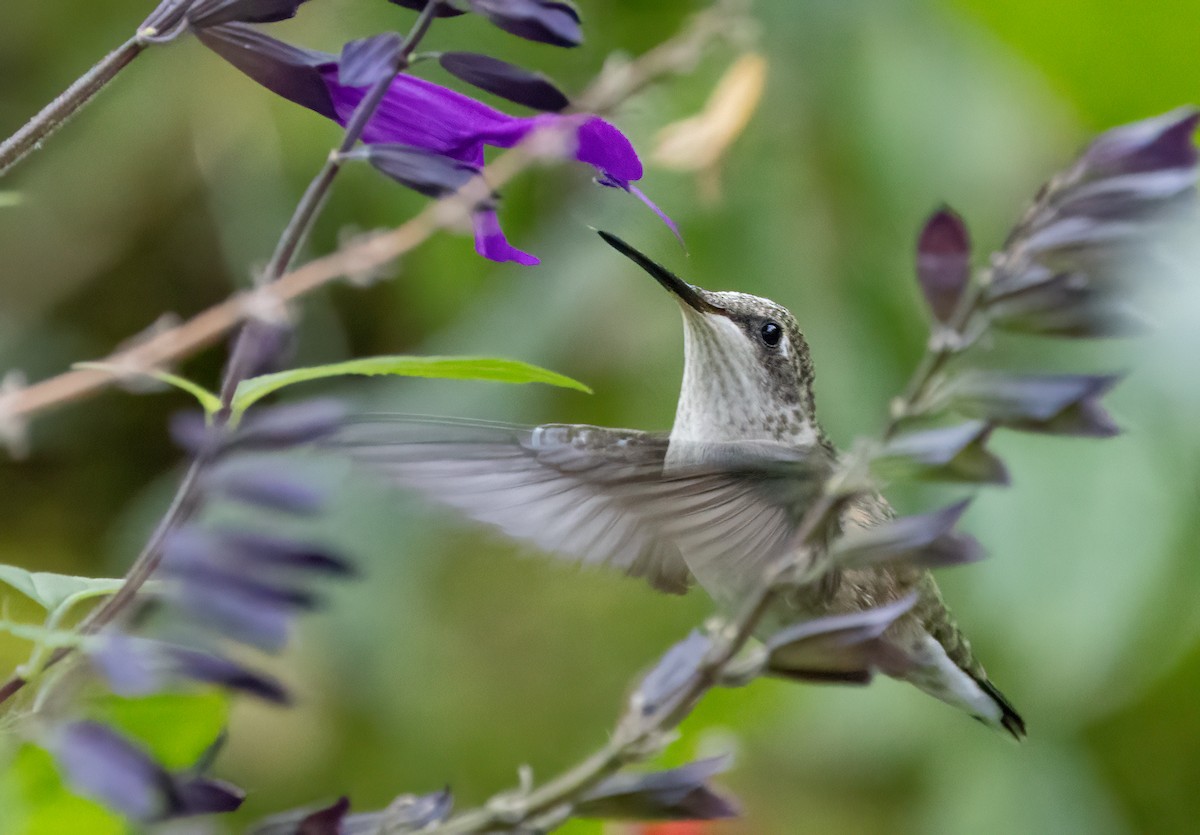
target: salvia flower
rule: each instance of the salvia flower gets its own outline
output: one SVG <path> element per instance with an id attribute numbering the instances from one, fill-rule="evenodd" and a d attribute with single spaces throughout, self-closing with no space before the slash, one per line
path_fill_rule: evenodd
<path id="1" fill-rule="evenodd" d="M 48 744 L 60 765 L 67 782 L 79 793 L 95 799 L 136 821 L 154 822 L 195 815 L 221 813 L 237 810 L 245 794 L 232 785 L 188 772 L 173 774 L 167 771 L 138 746 L 104 725 L 89 721 L 76 721 L 57 728 Z"/>
<path id="2" fill-rule="evenodd" d="M 628 139 L 610 123 L 594 115 L 545 113 L 524 117 L 505 114 L 467 96 L 422 79 L 403 74 L 395 77 L 361 137 L 369 145 L 403 146 L 454 161 L 475 175 L 483 170 L 485 147 L 511 148 L 536 132 L 549 131 L 563 137 L 563 155 L 596 168 L 598 184 L 630 192 L 647 204 L 675 231 L 669 219 L 633 184 L 643 176 L 643 165 Z M 347 84 L 338 57 L 287 45 L 242 24 L 211 27 L 197 34 L 204 43 L 251 78 L 285 98 L 345 125 L 366 93 L 367 87 Z M 473 211 L 476 251 L 491 260 L 533 265 L 539 259 L 510 245 L 502 232 L 493 204 L 487 200 Z M 400 183 L 412 185 L 413 177 L 399 178 Z M 386 174 L 389 170 L 368 155 Z"/>
<path id="3" fill-rule="evenodd" d="M 924 568 L 937 568 L 977 561 L 983 557 L 982 547 L 972 536 L 953 529 L 971 501 L 964 500 L 930 513 L 898 518 L 867 528 L 848 530 L 835 542 L 830 551 L 831 560 L 841 569 L 861 569 L 882 563 L 899 561 Z"/>

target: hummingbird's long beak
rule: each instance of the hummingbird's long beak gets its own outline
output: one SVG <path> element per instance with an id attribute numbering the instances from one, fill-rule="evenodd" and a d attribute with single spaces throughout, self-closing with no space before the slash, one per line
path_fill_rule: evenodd
<path id="1" fill-rule="evenodd" d="M 697 288 L 686 282 L 621 239 L 605 231 L 597 230 L 602 239 L 619 252 L 636 263 L 657 280 L 660 284 L 674 295 L 682 302 L 698 312 L 705 313 L 725 314 L 726 311 L 703 298 Z"/>

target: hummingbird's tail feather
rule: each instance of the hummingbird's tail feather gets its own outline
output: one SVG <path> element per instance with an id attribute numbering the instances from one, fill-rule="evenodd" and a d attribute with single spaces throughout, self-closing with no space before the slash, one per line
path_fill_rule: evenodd
<path id="1" fill-rule="evenodd" d="M 1004 695 L 985 677 L 980 677 L 975 679 L 980 688 L 992 699 L 1000 710 L 1001 716 L 999 721 L 1001 726 L 1018 741 L 1022 741 L 1026 735 L 1026 726 L 1022 717 Z"/>

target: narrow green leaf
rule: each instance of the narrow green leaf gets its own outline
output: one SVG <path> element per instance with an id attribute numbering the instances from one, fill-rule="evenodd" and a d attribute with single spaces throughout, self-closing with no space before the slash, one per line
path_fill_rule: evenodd
<path id="1" fill-rule="evenodd" d="M 271 393 L 290 385 L 313 380 L 350 375 L 375 376 L 403 376 L 446 379 L 483 380 L 510 383 L 542 383 L 591 393 L 591 389 L 579 382 L 558 373 L 520 361 L 482 357 L 447 357 L 379 356 L 325 365 L 294 369 L 252 378 L 241 383 L 233 399 L 232 411 L 235 416 L 242 414 L 249 406 Z"/>
<path id="2" fill-rule="evenodd" d="M 54 611 L 71 598 L 77 595 L 84 597 L 112 594 L 123 584 L 123 580 L 112 578 L 93 578 L 42 572 L 31 572 L 12 565 L 0 564 L 0 582 L 7 584 L 40 605 L 48 611 Z"/>
<path id="3" fill-rule="evenodd" d="M 21 639 L 36 643 L 42 646 L 54 649 L 62 647 L 79 647 L 90 639 L 77 631 L 64 629 L 52 629 L 37 625 L 19 623 L 0 618 L 0 632 L 5 632 Z"/>
<path id="4" fill-rule="evenodd" d="M 222 402 L 217 395 L 192 381 L 172 373 L 156 369 L 146 370 L 132 370 L 116 365 L 99 362 L 78 362 L 73 365 L 74 369 L 104 371 L 119 377 L 134 373 L 149 377 L 188 393 L 196 399 L 207 414 L 212 415 L 222 409 Z"/>

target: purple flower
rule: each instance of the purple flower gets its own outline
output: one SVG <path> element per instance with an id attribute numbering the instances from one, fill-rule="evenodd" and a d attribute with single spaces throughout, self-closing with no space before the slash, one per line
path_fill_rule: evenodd
<path id="1" fill-rule="evenodd" d="M 633 183 L 643 176 L 642 164 L 629 140 L 612 124 L 594 115 L 545 113 L 524 117 L 507 115 L 467 96 L 410 75 L 400 74 L 394 80 L 361 137 L 366 144 L 402 145 L 434 153 L 480 172 L 484 165 L 484 147 L 511 148 L 539 130 L 558 130 L 567 136 L 565 156 L 595 167 L 599 184 L 630 192 L 647 204 L 675 231 L 674 225 Z M 244 73 L 283 97 L 345 125 L 368 88 L 345 84 L 340 61 L 335 56 L 289 46 L 242 24 L 211 27 L 197 34 L 203 42 Z M 539 259 L 510 245 L 502 232 L 493 206 L 483 204 L 472 213 L 477 252 L 490 259 L 532 265 Z"/>

